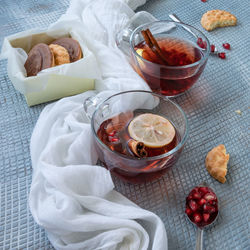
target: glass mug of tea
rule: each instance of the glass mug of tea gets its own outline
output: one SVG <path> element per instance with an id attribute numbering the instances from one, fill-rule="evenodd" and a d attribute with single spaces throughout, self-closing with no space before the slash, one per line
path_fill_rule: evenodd
<path id="1" fill-rule="evenodd" d="M 130 62 L 135 70 L 147 83 L 153 92 L 168 96 L 175 96 L 180 94 L 191 88 L 198 79 L 203 71 L 208 59 L 210 52 L 210 45 L 208 40 L 204 34 L 190 25 L 169 21 L 156 21 L 141 25 L 133 30 L 134 31 L 126 34 L 129 35 Z M 197 45 L 197 38 L 202 39 L 203 43 L 203 49 Z M 123 44 L 118 41 L 118 48 L 121 43 L 120 49 L 124 51 Z"/>
<path id="2" fill-rule="evenodd" d="M 177 104 L 165 97 L 152 92 L 137 90 L 139 91 L 131 91 L 123 92 L 113 95 L 105 100 L 100 102 L 96 97 L 92 97 L 86 100 L 84 104 L 84 109 L 87 114 L 96 107 L 91 119 L 91 127 L 94 138 L 95 147 L 100 160 L 106 168 L 123 180 L 132 183 L 140 183 L 154 180 L 162 176 L 168 168 L 175 164 L 179 157 L 188 136 L 188 124 L 186 116 L 182 109 Z M 97 107 L 96 103 L 100 103 Z"/>

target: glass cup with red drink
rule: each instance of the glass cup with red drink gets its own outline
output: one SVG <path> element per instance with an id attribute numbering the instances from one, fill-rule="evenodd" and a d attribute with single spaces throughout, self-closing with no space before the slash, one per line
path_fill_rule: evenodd
<path id="1" fill-rule="evenodd" d="M 167 21 L 156 21 L 139 26 L 133 31 L 130 37 L 130 41 L 131 63 L 136 72 L 145 80 L 153 92 L 167 96 L 175 96 L 180 94 L 191 88 L 201 75 L 205 67 L 210 51 L 210 45 L 208 40 L 203 33 L 191 26 L 186 24 Z M 197 46 L 197 37 L 201 40 L 203 46 Z"/>
<path id="2" fill-rule="evenodd" d="M 136 183 L 140 183 L 154 180 L 162 176 L 168 168 L 174 165 L 178 159 L 186 141 L 188 133 L 188 125 L 185 113 L 177 104 L 161 95 L 156 94 L 152 92 L 139 90 L 123 92 L 114 95 L 101 102 L 95 97 L 89 99 L 84 103 L 85 110 L 88 114 L 97 104 L 99 104 L 91 116 L 91 126 L 96 150 L 99 158 L 103 165 L 114 174 L 127 182 Z"/>

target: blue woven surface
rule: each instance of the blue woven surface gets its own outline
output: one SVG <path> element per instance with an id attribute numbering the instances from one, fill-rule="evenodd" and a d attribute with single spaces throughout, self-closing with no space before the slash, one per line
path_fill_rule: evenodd
<path id="1" fill-rule="evenodd" d="M 195 242 L 195 228 L 187 222 L 183 213 L 185 196 L 193 186 L 203 181 L 212 185 L 220 199 L 220 214 L 217 223 L 205 232 L 205 249 L 231 250 L 240 249 L 249 249 L 250 244 L 249 235 L 249 186 L 250 150 L 249 145 L 250 97 L 249 78 L 250 74 L 249 51 L 250 38 L 249 0 L 210 0 L 206 3 L 196 0 L 189 1 L 177 0 L 152 0 L 139 9 L 148 11 L 160 19 L 168 19 L 168 14 L 175 12 L 185 22 L 202 30 L 199 22 L 203 13 L 211 9 L 224 9 L 230 11 L 238 17 L 238 26 L 221 29 L 208 33 L 204 31 L 210 41 L 222 49 L 221 44 L 228 41 L 233 49 L 228 52 L 226 61 L 211 57 L 203 74 L 194 88 L 185 94 L 175 99 L 184 109 L 187 113 L 190 125 L 190 135 L 183 153 L 178 163 L 163 177 L 156 182 L 138 185 L 128 185 L 114 178 L 116 189 L 141 206 L 154 212 L 160 216 L 166 225 L 169 242 L 169 249 L 193 249 Z M 44 105 L 39 105 L 32 108 L 28 108 L 22 95 L 14 89 L 7 75 L 6 62 L 4 59 L 0 64 L 0 184 L 0 249 L 51 249 L 52 245 L 48 242 L 44 230 L 35 223 L 28 209 L 27 201 L 31 178 L 32 170 L 29 152 L 29 142 L 32 131 L 38 117 Z M 35 27 L 45 27 L 50 23 L 56 21 L 59 16 L 64 13 L 68 5 L 68 1 L 38 1 L 32 0 L 16 1 L 0 0 L 0 47 L 3 37 L 17 32 Z M 204 166 L 204 159 L 207 152 L 213 147 L 224 142 L 230 155 L 229 169 L 226 184 L 220 184 L 209 176 Z M 238 115 L 234 110 L 241 110 L 243 115 Z"/>

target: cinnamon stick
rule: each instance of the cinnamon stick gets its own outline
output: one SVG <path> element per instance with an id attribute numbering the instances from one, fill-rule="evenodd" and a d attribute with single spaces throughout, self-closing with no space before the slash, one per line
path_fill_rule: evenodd
<path id="1" fill-rule="evenodd" d="M 149 29 L 146 29 L 141 31 L 142 35 L 144 38 L 146 43 L 154 54 L 160 58 L 164 64 L 169 65 L 168 60 L 164 55 L 159 45 Z"/>
<path id="2" fill-rule="evenodd" d="M 140 158 L 148 157 L 147 156 L 147 151 L 145 150 L 145 146 L 143 142 L 139 142 L 135 140 L 131 139 L 130 141 L 129 139 L 128 145 L 130 149 L 133 153 L 136 156 Z"/>

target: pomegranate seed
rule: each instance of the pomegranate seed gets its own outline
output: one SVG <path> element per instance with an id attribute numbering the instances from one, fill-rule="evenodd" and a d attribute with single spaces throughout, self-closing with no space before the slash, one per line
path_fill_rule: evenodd
<path id="1" fill-rule="evenodd" d="M 206 199 L 208 201 L 212 200 L 216 200 L 216 196 L 215 195 L 211 193 L 208 193 L 204 195 L 204 199 Z"/>
<path id="2" fill-rule="evenodd" d="M 210 214 L 204 213 L 203 215 L 203 219 L 205 222 L 209 222 L 208 221 L 210 217 Z"/>
<path id="3" fill-rule="evenodd" d="M 199 200 L 198 204 L 202 206 L 202 205 L 206 204 L 206 200 L 202 198 L 202 199 Z"/>
<path id="4" fill-rule="evenodd" d="M 201 198 L 201 194 L 198 192 L 194 192 L 196 193 L 192 193 L 194 194 L 192 195 L 194 199 L 200 199 Z"/>
<path id="5" fill-rule="evenodd" d="M 185 211 L 185 212 L 189 217 L 192 213 L 192 211 L 188 206 Z"/>
<path id="6" fill-rule="evenodd" d="M 188 200 L 194 199 L 193 198 L 192 194 L 188 194 L 190 195 L 187 197 L 187 201 Z"/>
<path id="7" fill-rule="evenodd" d="M 208 188 L 206 187 L 200 187 L 199 190 L 200 193 L 204 195 L 205 194 L 208 192 Z"/>
<path id="8" fill-rule="evenodd" d="M 226 57 L 226 53 L 222 52 L 220 53 L 218 53 L 218 55 L 221 59 L 225 59 Z"/>
<path id="9" fill-rule="evenodd" d="M 223 43 L 223 47 L 228 50 L 230 50 L 230 44 L 228 43 Z"/>
<path id="10" fill-rule="evenodd" d="M 204 3 L 208 0 L 200 0 Z"/>
<path id="11" fill-rule="evenodd" d="M 199 45 L 203 44 L 203 42 L 202 38 L 199 37 L 197 40 L 197 44 Z"/>
<path id="12" fill-rule="evenodd" d="M 116 134 L 116 131 L 114 131 L 108 134 L 108 135 L 112 137 Z"/>
<path id="13" fill-rule="evenodd" d="M 190 200 L 189 203 L 189 207 L 190 207 L 192 211 L 196 211 L 198 209 L 198 205 L 197 204 L 194 200 Z"/>
<path id="14" fill-rule="evenodd" d="M 196 223 L 200 223 L 202 219 L 201 215 L 199 213 L 195 213 L 193 217 L 195 222 Z"/>
<path id="15" fill-rule="evenodd" d="M 213 214 L 216 210 L 215 207 L 212 206 L 208 204 L 204 204 L 203 208 L 204 210 L 205 211 L 211 214 L 212 212 Z"/>
<path id="16" fill-rule="evenodd" d="M 216 201 L 211 200 L 209 201 L 208 202 L 208 203 L 214 206 L 216 206 Z"/>
<path id="17" fill-rule="evenodd" d="M 210 47 L 212 53 L 216 52 L 215 51 L 215 45 L 212 44 Z"/>
<path id="18" fill-rule="evenodd" d="M 116 142 L 120 139 L 116 138 L 113 138 L 112 137 L 111 142 Z"/>
<path id="19" fill-rule="evenodd" d="M 203 41 L 203 47 L 206 48 L 207 48 L 207 44 L 206 41 Z"/>

